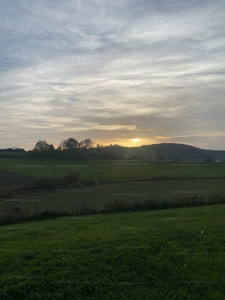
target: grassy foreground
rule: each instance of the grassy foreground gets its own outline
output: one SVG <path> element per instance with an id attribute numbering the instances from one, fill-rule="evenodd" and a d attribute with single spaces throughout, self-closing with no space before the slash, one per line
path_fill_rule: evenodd
<path id="1" fill-rule="evenodd" d="M 159 163 L 144 161 L 87 161 L 65 160 L 38 159 L 0 158 L 0 168 L 3 169 L 35 177 L 56 176 L 62 177 L 74 171 L 78 172 L 83 176 L 85 180 L 121 180 L 163 178 L 200 178 L 204 177 L 211 178 L 217 178 L 221 177 L 225 178 L 225 169 L 223 164 L 180 163 Z"/>
<path id="2" fill-rule="evenodd" d="M 62 218 L 51 220 L 26 222 L 15 225 L 1 226 L 0 237 L 1 244 L 0 267 L 0 299 L 104 299 L 169 299 L 196 300 L 203 299 L 214 300 L 225 299 L 225 254 L 224 250 L 225 240 L 225 205 L 214 205 L 201 207 L 127 213 Z"/>

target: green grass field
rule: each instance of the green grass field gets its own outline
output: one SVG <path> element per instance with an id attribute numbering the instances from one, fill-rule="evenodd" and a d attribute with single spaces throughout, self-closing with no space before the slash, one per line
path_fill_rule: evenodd
<path id="1" fill-rule="evenodd" d="M 212 177 L 217 178 L 221 177 L 225 178 L 225 168 L 224 164 L 218 164 L 180 163 L 153 163 L 145 161 L 87 161 L 65 160 L 35 159 L 0 158 L 0 168 L 23 174 L 37 177 L 54 176 L 62 177 L 71 172 L 76 171 L 83 175 L 85 180 L 123 180 L 161 178 L 193 178 Z"/>
<path id="2" fill-rule="evenodd" d="M 177 209 L 160 210 L 130 213 L 88 215 L 44 220 L 40 220 L 45 211 L 76 214 L 88 212 L 87 208 L 99 213 L 111 203 L 117 201 L 129 201 L 162 200 L 169 201 L 196 196 L 205 197 L 225 194 L 225 170 L 223 164 L 195 164 L 155 163 L 136 161 L 85 161 L 0 158 L 0 168 L 23 174 L 37 177 L 54 176 L 62 177 L 74 171 L 79 172 L 85 180 L 117 180 L 121 182 L 75 189 L 68 188 L 41 194 L 31 190 L 27 195 L 17 195 L 0 203 L 0 219 L 4 220 L 4 216 L 12 216 L 12 220 L 19 220 L 35 216 L 36 220 L 1 226 L 0 239 L 1 243 L 0 268 L 0 299 L 129 299 L 191 299 L 225 299 L 224 283 L 225 259 L 224 245 L 225 239 L 225 204 Z M 162 180 L 150 181 L 137 181 L 154 178 Z M 135 182 L 122 182 L 123 180 L 138 180 Z M 171 180 L 175 178 L 187 178 L 178 180 Z M 201 179 L 213 177 L 217 179 Z"/>
<path id="3" fill-rule="evenodd" d="M 62 177 L 70 172 L 77 171 L 83 176 L 84 180 L 116 180 L 121 182 L 112 184 L 75 189 L 71 188 L 66 190 L 62 189 L 57 191 L 42 195 L 30 192 L 26 197 L 15 192 L 14 197 L 5 201 L 0 202 L 0 222 L 4 222 L 7 220 L 17 220 L 42 214 L 46 210 L 75 214 L 85 213 L 90 211 L 99 212 L 106 210 L 116 202 L 118 203 L 122 201 L 132 203 L 136 202 L 143 203 L 150 200 L 159 200 L 172 201 L 175 199 L 182 199 L 196 196 L 201 197 L 208 197 L 214 195 L 221 195 L 225 194 L 225 179 L 217 177 L 224 177 L 225 172 L 223 164 L 210 164 L 212 165 L 193 163 L 189 164 L 175 163 L 155 163 L 136 161 L 84 161 L 32 159 L 24 159 L 8 158 L 6 159 L 0 159 L 0 168 L 17 172 L 23 174 L 40 177 L 51 176 L 57 176 Z M 21 211 L 15 217 L 11 212 L 16 206 Z M 168 179 L 166 180 L 146 181 L 137 181 L 144 179 Z M 168 180 L 174 178 L 199 178 L 197 179 Z M 215 177 L 218 179 L 200 179 L 203 177 Z M 123 180 L 138 180 L 134 182 L 122 182 Z"/>
<path id="4" fill-rule="evenodd" d="M 148 212 L 125 213 L 61 218 L 50 220 L 27 222 L 15 225 L 1 226 L 0 238 L 1 242 L 0 269 L 0 300 L 29 299 L 99 299 L 116 299 L 124 300 L 145 299 L 220 300 L 225 299 L 225 254 L 224 250 L 225 240 L 225 205 L 214 205 L 201 207 L 164 210 Z"/>
<path id="5" fill-rule="evenodd" d="M 149 181 L 126 183 L 119 183 L 96 186 L 92 186 L 87 188 L 71 189 L 63 189 L 48 194 L 33 196 L 20 196 L 0 202 L 0 221 L 5 219 L 5 216 L 9 216 L 14 206 L 17 207 L 23 212 L 23 217 L 27 217 L 33 215 L 40 215 L 47 210 L 70 213 L 79 214 L 84 211 L 86 206 L 86 211 L 91 211 L 100 212 L 105 210 L 110 203 L 123 201 L 128 202 L 133 202 L 138 201 L 143 203 L 147 200 L 160 200 L 171 201 L 176 198 L 189 198 L 196 195 L 202 197 L 208 197 L 212 195 L 220 195 L 225 194 L 225 179 L 196 179 L 192 180 L 167 180 Z"/>

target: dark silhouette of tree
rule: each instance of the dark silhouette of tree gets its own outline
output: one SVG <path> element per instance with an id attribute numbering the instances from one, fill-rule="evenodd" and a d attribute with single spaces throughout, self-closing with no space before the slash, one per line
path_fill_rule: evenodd
<path id="1" fill-rule="evenodd" d="M 53 152 L 55 150 L 53 145 L 51 144 L 50 143 L 48 151 Z"/>
<path id="2" fill-rule="evenodd" d="M 47 151 L 52 151 L 54 150 L 54 146 L 52 144 L 50 145 L 44 140 L 38 140 L 38 141 L 35 146 L 33 150 L 34 151 L 42 152 Z"/>
<path id="3" fill-rule="evenodd" d="M 6 152 L 17 153 L 24 152 L 26 151 L 22 148 L 18 148 L 14 147 L 12 148 L 0 149 L 0 152 L 4 152 L 2 153 Z"/>
<path id="4" fill-rule="evenodd" d="M 88 149 L 93 148 L 93 143 L 91 139 L 89 137 L 88 139 L 84 139 L 86 140 L 80 142 L 79 144 L 79 148 L 83 148 Z"/>
<path id="5" fill-rule="evenodd" d="M 97 143 L 96 147 L 99 148 L 103 148 L 106 147 L 102 144 Z"/>
<path id="6" fill-rule="evenodd" d="M 71 137 L 71 138 L 66 139 L 68 140 L 63 140 L 60 144 L 60 146 L 59 146 L 61 150 L 73 150 L 77 148 L 78 148 L 79 144 L 78 141 Z"/>

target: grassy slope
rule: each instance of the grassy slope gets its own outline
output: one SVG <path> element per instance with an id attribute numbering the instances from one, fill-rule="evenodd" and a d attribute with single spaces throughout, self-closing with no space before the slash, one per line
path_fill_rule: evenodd
<path id="1" fill-rule="evenodd" d="M 225 299 L 225 263 L 225 254 L 224 250 L 225 238 L 225 205 L 176 209 L 147 212 L 96 215 L 88 217 L 74 217 L 36 222 L 28 222 L 17 225 L 2 226 L 0 233 L 1 246 L 0 267 L 0 299 L 7 299 L 111 299 L 183 299 L 197 300 L 202 299 Z"/>
<path id="2" fill-rule="evenodd" d="M 163 163 L 139 162 L 99 161 L 86 161 L 64 160 L 25 159 L 20 159 L 0 158 L 0 168 L 27 175 L 39 177 L 50 176 L 63 176 L 73 171 L 77 171 L 83 175 L 84 179 L 90 180 L 95 179 L 95 180 L 130 179 L 148 179 L 156 177 L 182 178 L 188 178 L 193 177 L 197 178 L 206 177 L 225 177 L 225 171 L 224 164 L 213 164 L 209 165 L 205 164 L 189 164 Z"/>

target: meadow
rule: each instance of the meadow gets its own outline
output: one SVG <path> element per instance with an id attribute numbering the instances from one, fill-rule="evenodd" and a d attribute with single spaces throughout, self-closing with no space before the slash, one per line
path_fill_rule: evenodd
<path id="1" fill-rule="evenodd" d="M 218 203 L 225 203 L 220 201 L 225 193 L 225 173 L 224 164 L 184 163 L 160 163 L 145 161 L 87 161 L 65 160 L 36 159 L 0 158 L 0 168 L 9 171 L 40 178 L 48 176 L 61 178 L 67 174 L 75 171 L 82 175 L 82 180 L 86 183 L 91 182 L 90 186 L 87 184 L 82 185 L 78 188 L 73 185 L 56 189 L 42 193 L 36 191 L 24 193 L 13 192 L 11 198 L 0 202 L 0 222 L 17 221 L 33 217 L 37 218 L 42 215 L 71 214 L 78 215 L 88 213 L 96 213 L 108 211 L 126 211 L 153 208 L 166 207 L 158 203 L 165 202 L 174 203 L 174 207 L 177 207 L 179 201 L 183 201 L 183 205 L 188 206 L 191 202 L 194 205 L 202 203 L 202 200 L 205 204 Z M 149 205 L 149 202 L 154 203 L 154 205 Z M 4 190 L 0 196 L 4 195 Z"/>
<path id="2" fill-rule="evenodd" d="M 109 214 L 102 214 L 86 216 L 61 218 L 1 226 L 0 237 L 1 242 L 0 269 L 0 300 L 56 299 L 121 299 L 144 299 L 221 300 L 225 298 L 225 263 L 225 254 L 224 250 L 225 238 L 225 205 L 207 206 L 140 212 Z"/>
<path id="3" fill-rule="evenodd" d="M 219 163 L 208 164 L 202 163 L 172 162 L 168 162 L 159 163 L 161 162 L 138 161 L 92 161 L 60 160 L 43 159 L 13 158 L 0 158 L 0 168 L 6 170 L 40 178 L 47 176 L 55 176 L 62 177 L 71 172 L 75 171 L 80 173 L 85 180 L 130 180 L 153 179 L 184 178 L 225 178 L 225 168 L 223 163 L 217 164 Z"/>
<path id="4" fill-rule="evenodd" d="M 116 183 L 97 186 L 93 186 L 81 188 L 69 188 L 61 189 L 43 194 L 36 195 L 31 193 L 27 195 L 18 195 L 12 198 L 0 202 L 0 222 L 21 220 L 32 217 L 36 219 L 44 216 L 43 213 L 48 216 L 66 213 L 75 215 L 95 213 L 110 211 L 139 210 L 149 208 L 157 208 L 157 204 L 164 202 L 177 203 L 182 203 L 188 206 L 190 202 L 196 199 L 207 199 L 211 196 L 224 194 L 225 190 L 225 179 L 196 179 L 192 180 L 166 180 L 131 182 Z M 215 199 L 215 203 L 222 199 L 225 201 L 225 197 L 220 196 Z M 151 206 L 150 203 L 155 204 Z"/>
<path id="5" fill-rule="evenodd" d="M 1 247 L 0 264 L 0 299 L 33 299 L 121 299 L 172 299 L 196 300 L 194 299 L 221 300 L 225 298 L 224 284 L 225 260 L 224 246 L 225 242 L 225 206 L 224 201 L 225 173 L 224 164 L 177 163 L 155 163 L 140 161 L 79 161 L 0 158 L 0 169 L 40 178 L 45 177 L 62 177 L 74 171 L 80 173 L 84 179 L 79 186 L 73 184 L 46 191 L 31 190 L 0 201 L 0 220 L 2 224 L 0 234 Z M 166 205 L 190 206 L 199 205 L 194 207 L 163 209 Z"/>

